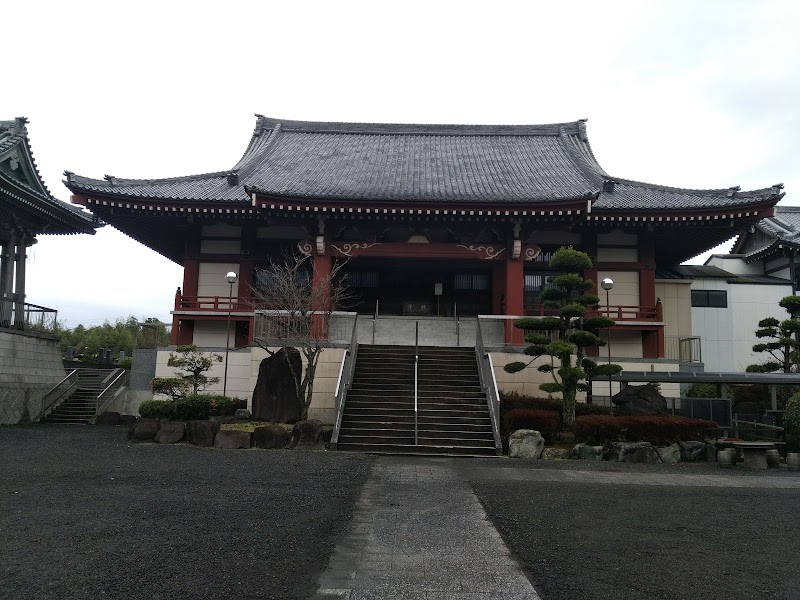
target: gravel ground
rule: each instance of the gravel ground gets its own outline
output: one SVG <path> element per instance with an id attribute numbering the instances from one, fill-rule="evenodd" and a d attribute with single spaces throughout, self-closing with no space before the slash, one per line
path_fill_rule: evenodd
<path id="1" fill-rule="evenodd" d="M 797 489 L 770 489 L 766 487 L 698 486 L 625 484 L 629 474 L 661 472 L 694 475 L 720 475 L 717 465 L 685 464 L 672 467 L 613 463 L 542 462 L 519 465 L 507 460 L 488 465 L 474 462 L 460 464 L 489 516 L 528 573 L 544 600 L 698 600 L 800 599 L 800 494 Z M 581 482 L 579 474 L 569 473 L 570 482 L 545 481 L 553 475 L 537 469 L 620 473 L 615 483 Z M 736 472 L 725 476 L 751 478 L 761 475 Z M 797 477 L 784 471 L 778 477 Z"/>
<path id="2" fill-rule="evenodd" d="M 356 497 L 368 475 L 372 456 L 342 453 L 203 449 L 183 444 L 171 446 L 129 443 L 124 428 L 52 426 L 0 427 L 0 599 L 143 598 L 153 599 L 198 598 L 259 598 L 311 598 L 338 536 L 349 520 Z"/>

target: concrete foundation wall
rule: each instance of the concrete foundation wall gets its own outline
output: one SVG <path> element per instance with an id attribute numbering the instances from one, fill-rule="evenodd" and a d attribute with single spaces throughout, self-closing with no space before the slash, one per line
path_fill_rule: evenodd
<path id="1" fill-rule="evenodd" d="M 241 348 L 243 349 L 230 350 L 228 356 L 229 361 L 227 373 L 227 385 L 224 390 L 227 396 L 251 399 L 253 387 L 250 381 L 250 348 Z M 222 362 L 214 362 L 210 370 L 204 374 L 208 377 L 219 377 L 219 382 L 209 385 L 202 393 L 222 394 L 224 385 L 225 361 L 224 363 L 225 352 L 224 348 L 214 347 L 199 347 L 198 350 L 206 354 L 212 353 L 223 357 Z M 156 365 L 155 377 L 175 377 L 178 369 L 167 365 L 170 352 L 174 352 L 174 348 L 170 350 L 159 350 Z M 158 396 L 163 400 L 167 397 Z"/>
<path id="2" fill-rule="evenodd" d="M 26 419 L 37 420 L 43 411 L 42 402 L 45 394 L 65 377 L 66 373 L 62 362 L 59 344 L 57 340 L 30 334 L 11 332 L 0 330 L 0 424 L 15 424 Z"/>

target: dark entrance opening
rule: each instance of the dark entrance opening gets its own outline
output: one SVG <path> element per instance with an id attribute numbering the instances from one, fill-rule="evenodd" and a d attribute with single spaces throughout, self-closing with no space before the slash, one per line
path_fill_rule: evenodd
<path id="1" fill-rule="evenodd" d="M 365 314 L 374 314 L 377 305 L 378 314 L 391 315 L 440 316 L 490 314 L 492 310 L 492 269 L 470 261 L 399 259 L 353 259 L 343 269 L 344 277 L 354 297 L 353 304 L 345 309 Z"/>

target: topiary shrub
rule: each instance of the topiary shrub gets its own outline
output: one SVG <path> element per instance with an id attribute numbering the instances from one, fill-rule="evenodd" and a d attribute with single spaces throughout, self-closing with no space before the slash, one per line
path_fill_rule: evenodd
<path id="1" fill-rule="evenodd" d="M 150 400 L 142 402 L 139 407 L 139 413 L 142 418 L 171 419 L 175 417 L 176 411 L 175 403 L 171 401 Z"/>
<path id="2" fill-rule="evenodd" d="M 611 415 L 611 408 L 594 404 L 576 403 L 575 410 L 576 408 L 576 416 L 599 415 Z"/>
<path id="3" fill-rule="evenodd" d="M 594 445 L 604 445 L 617 441 L 643 441 L 662 446 L 682 441 L 702 440 L 715 437 L 718 429 L 717 423 L 713 421 L 676 416 L 632 417 L 621 417 L 596 415 L 577 418 L 574 430 L 576 441 Z"/>
<path id="4" fill-rule="evenodd" d="M 510 434 L 520 429 L 529 429 L 539 431 L 544 438 L 546 443 L 552 443 L 556 435 L 560 429 L 561 421 L 559 413 L 549 410 L 543 410 L 519 408 L 508 411 L 504 416 L 502 424 L 503 428 L 502 435 L 503 439 L 507 439 Z"/>
<path id="5" fill-rule="evenodd" d="M 201 395 L 191 395 L 181 399 L 176 402 L 176 418 L 179 420 L 206 420 L 212 415 L 212 404 L 209 396 Z"/>

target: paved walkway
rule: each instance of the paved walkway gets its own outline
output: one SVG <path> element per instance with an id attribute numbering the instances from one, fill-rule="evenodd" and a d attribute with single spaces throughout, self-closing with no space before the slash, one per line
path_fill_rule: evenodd
<path id="1" fill-rule="evenodd" d="M 357 503 L 350 532 L 337 545 L 327 569 L 320 578 L 318 599 L 373 600 L 539 600 L 538 595 L 490 522 L 467 482 L 448 459 L 381 457 L 374 463 L 371 475 Z"/>

